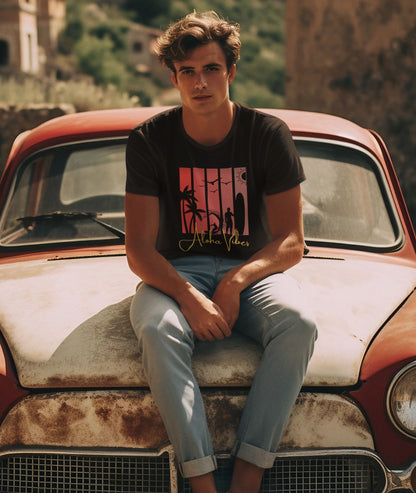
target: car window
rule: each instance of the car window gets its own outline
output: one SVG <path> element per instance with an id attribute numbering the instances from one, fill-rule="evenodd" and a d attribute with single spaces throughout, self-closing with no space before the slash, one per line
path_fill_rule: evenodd
<path id="1" fill-rule="evenodd" d="M 352 147 L 316 141 L 297 141 L 297 146 L 307 179 L 302 185 L 305 237 L 310 240 L 348 244 L 357 244 L 378 247 L 389 247 L 397 241 L 397 234 L 392 215 L 389 211 L 388 195 L 375 161 L 368 154 Z"/>
<path id="2" fill-rule="evenodd" d="M 104 141 L 91 144 L 64 146 L 47 150 L 26 161 L 18 171 L 10 200 L 0 223 L 0 246 L 19 246 L 91 240 L 121 240 L 114 231 L 124 232 L 125 147 L 125 142 L 112 142 Z M 100 222 L 105 222 L 107 229 Z"/>
<path id="3" fill-rule="evenodd" d="M 83 149 L 75 151 L 69 154 L 64 171 L 60 191 L 60 198 L 63 204 L 68 205 L 87 198 L 111 195 L 123 196 L 125 187 L 125 167 L 119 164 L 124 162 L 125 156 L 125 145 L 120 145 L 115 146 L 90 149 Z"/>
<path id="4" fill-rule="evenodd" d="M 125 141 L 104 141 L 67 145 L 49 149 L 36 155 L 24 162 L 18 171 L 6 206 L 0 219 L 0 245 L 4 247 L 87 241 L 120 241 L 124 227 L 125 147 Z M 298 139 L 296 143 L 307 178 L 302 185 L 305 237 L 310 242 L 349 246 L 367 249 L 392 249 L 399 239 L 399 227 L 394 215 L 390 197 L 379 166 L 369 154 L 353 146 L 317 140 Z M 98 222 L 106 223 L 107 228 Z"/>

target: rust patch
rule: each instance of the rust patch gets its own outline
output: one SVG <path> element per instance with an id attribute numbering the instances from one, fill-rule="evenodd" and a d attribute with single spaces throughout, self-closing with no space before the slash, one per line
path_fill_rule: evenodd
<path id="1" fill-rule="evenodd" d="M 85 418 L 85 414 L 82 410 L 70 405 L 66 402 L 59 399 L 54 400 L 54 394 L 47 396 L 41 396 L 35 399 L 24 399 L 10 412 L 6 418 L 6 423 L 1 430 L 1 437 L 8 436 L 7 440 L 13 444 L 25 444 L 31 441 L 31 437 L 37 435 L 40 430 L 45 430 L 52 444 L 62 443 L 66 441 L 74 424 L 81 421 Z"/>
<path id="2" fill-rule="evenodd" d="M 121 431 L 127 440 L 130 440 L 134 443 L 144 443 L 151 448 L 159 448 L 162 444 L 166 443 L 168 439 L 166 431 L 160 416 L 156 409 L 149 413 L 149 409 L 145 410 L 139 409 L 134 413 L 131 412 L 123 414 Z"/>
<path id="3" fill-rule="evenodd" d="M 106 422 L 110 419 L 111 414 L 109 409 L 102 407 L 100 407 L 95 409 L 95 412 L 98 418 L 102 419 L 105 423 Z"/>
<path id="4" fill-rule="evenodd" d="M 148 392 L 126 391 L 98 391 L 96 392 L 73 392 L 31 396 L 23 400 L 8 413 L 0 429 L 0 447 L 23 445 L 63 446 L 68 447 L 126 447 L 159 449 L 167 443 L 167 435 L 156 407 Z"/>
<path id="5" fill-rule="evenodd" d="M 292 411 L 289 421 L 281 441 L 279 449 L 292 449 L 338 447 L 356 447 L 373 448 L 374 444 L 367 421 L 355 403 L 342 396 L 327 394 L 314 394 L 304 393 L 299 396 Z"/>
<path id="6" fill-rule="evenodd" d="M 241 416 L 242 411 L 247 397 L 245 393 L 238 393 L 234 395 L 230 395 L 230 393 L 220 392 L 212 394 L 203 394 L 207 417 L 208 425 L 211 435 L 214 448 L 217 453 L 229 453 L 235 444 L 237 430 Z"/>

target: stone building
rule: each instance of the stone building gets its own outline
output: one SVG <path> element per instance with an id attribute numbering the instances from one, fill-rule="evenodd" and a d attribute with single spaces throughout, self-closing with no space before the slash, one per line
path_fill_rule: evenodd
<path id="1" fill-rule="evenodd" d="M 416 143 L 416 128 L 416 0 L 286 0 L 286 82 L 285 95 L 287 108 L 300 109 L 331 113 L 351 119 L 361 125 L 376 130 L 385 140 L 392 156 L 414 223 L 416 223 Z"/>
<path id="2" fill-rule="evenodd" d="M 156 79 L 166 85 L 171 83 L 169 71 L 164 68 L 160 63 L 153 51 L 154 44 L 157 38 L 161 35 L 162 31 L 157 29 L 134 23 L 129 28 L 127 40 L 127 49 L 130 63 L 134 66 L 137 72 L 141 73 L 150 74 Z"/>
<path id="3" fill-rule="evenodd" d="M 10 72 L 37 74 L 41 74 L 48 70 L 48 66 L 53 63 L 53 58 L 56 51 L 58 34 L 65 21 L 65 0 L 0 0 L 0 70 Z"/>
<path id="4" fill-rule="evenodd" d="M 46 61 L 53 60 L 56 54 L 59 34 L 65 26 L 66 18 L 66 12 L 65 1 L 59 0 L 37 0 L 38 10 L 37 20 L 38 30 L 38 38 L 39 46 L 43 49 Z"/>
<path id="5" fill-rule="evenodd" d="M 57 52 L 58 38 L 60 31 L 65 27 L 66 15 L 65 0 L 0 0 L 0 72 L 15 73 L 24 73 L 38 75 L 48 75 L 55 72 L 55 57 Z M 152 46 L 156 38 L 161 34 L 160 30 L 137 24 L 131 23 L 128 31 L 127 46 L 129 60 L 138 72 L 150 74 L 164 84 L 170 84 L 170 76 L 168 71 L 161 66 L 153 52 Z M 99 11 L 99 6 L 91 4 L 91 9 Z"/>

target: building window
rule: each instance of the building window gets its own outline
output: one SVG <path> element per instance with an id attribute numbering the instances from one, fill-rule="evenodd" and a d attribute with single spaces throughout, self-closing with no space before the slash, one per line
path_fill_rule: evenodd
<path id="1" fill-rule="evenodd" d="M 9 46 L 8 42 L 4 40 L 0 40 L 0 66 L 7 66 L 9 63 Z"/>
<path id="2" fill-rule="evenodd" d="M 33 39 L 32 34 L 28 33 L 27 36 L 28 51 L 28 55 L 29 71 L 33 71 L 34 67 L 33 60 Z"/>
<path id="3" fill-rule="evenodd" d="M 141 53 L 143 50 L 143 43 L 139 41 L 135 41 L 132 48 L 135 53 Z"/>

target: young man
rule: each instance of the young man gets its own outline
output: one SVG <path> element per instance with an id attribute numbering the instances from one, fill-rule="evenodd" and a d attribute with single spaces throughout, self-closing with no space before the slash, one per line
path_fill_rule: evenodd
<path id="1" fill-rule="evenodd" d="M 180 93 L 182 105 L 155 117 L 131 131 L 126 154 L 128 175 L 126 189 L 126 248 L 130 267 L 142 280 L 132 303 L 131 320 L 141 348 L 146 376 L 177 456 L 182 474 L 189 478 L 194 492 L 216 492 L 212 471 L 216 466 L 200 391 L 191 369 L 191 357 L 196 341 L 211 341 L 230 336 L 232 330 L 240 331 L 263 344 L 264 353 L 242 415 L 234 452 L 236 457 L 230 493 L 255 492 L 259 490 L 264 469 L 273 465 L 276 450 L 291 410 L 302 384 L 316 335 L 316 327 L 297 286 L 284 272 L 301 260 L 304 248 L 300 183 L 305 178 L 288 127 L 280 120 L 234 103 L 229 98 L 229 85 L 234 79 L 240 46 L 238 26 L 225 22 L 212 11 L 202 14 L 193 13 L 170 27 L 158 42 L 159 59 L 171 70 L 172 82 Z"/>

